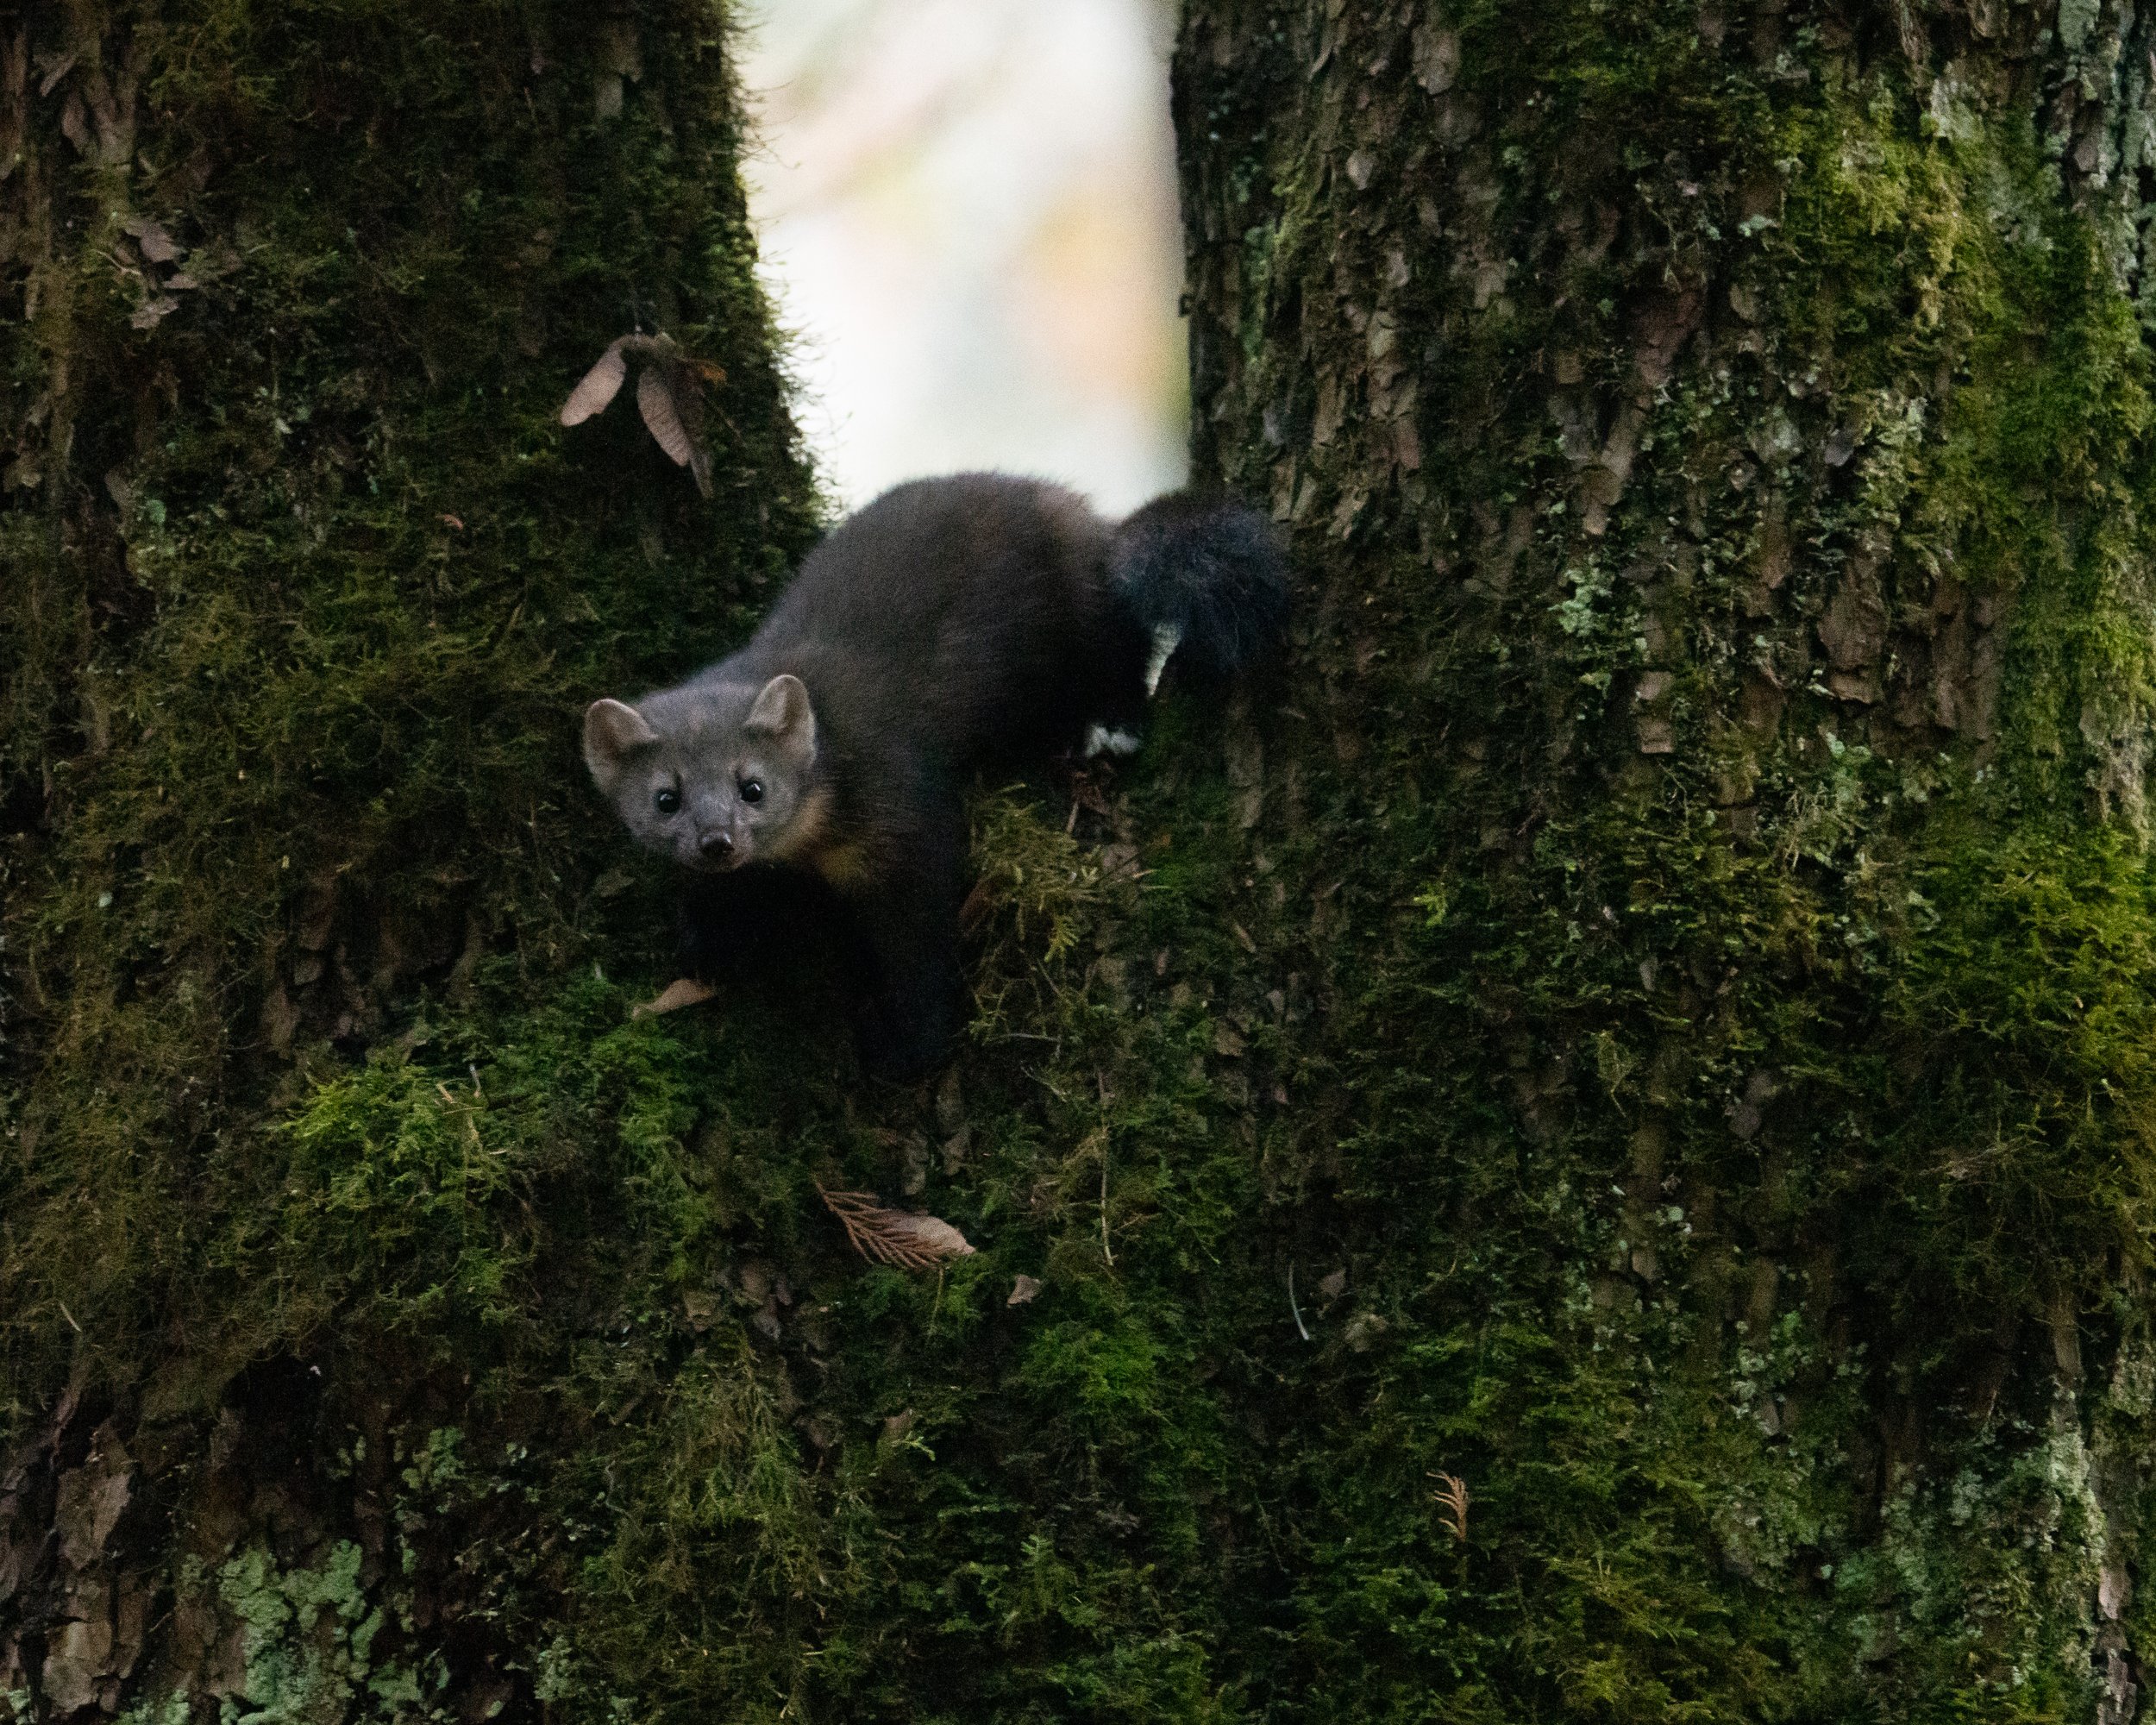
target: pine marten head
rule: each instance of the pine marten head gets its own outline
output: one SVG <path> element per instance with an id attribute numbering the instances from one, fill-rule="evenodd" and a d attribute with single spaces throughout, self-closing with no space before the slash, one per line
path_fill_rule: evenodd
<path id="1" fill-rule="evenodd" d="M 694 682 L 647 697 L 635 706 L 605 698 L 592 704 L 585 715 L 584 750 L 592 777 L 639 843 L 691 869 L 718 874 L 756 861 L 786 861 L 812 849 L 819 837 L 824 799 L 816 788 L 817 726 L 807 689 L 798 677 L 781 673 L 761 687 Z"/>

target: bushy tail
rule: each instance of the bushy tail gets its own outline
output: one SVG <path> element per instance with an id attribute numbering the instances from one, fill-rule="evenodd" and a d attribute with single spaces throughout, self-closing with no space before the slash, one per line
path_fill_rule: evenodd
<path id="1" fill-rule="evenodd" d="M 1271 523 L 1257 511 L 1231 499 L 1175 492 L 1158 499 L 1131 515 L 1115 530 L 1110 549 L 1111 576 L 1120 603 L 1153 643 L 1144 680 L 1150 695 L 1171 656 L 1206 676 L 1224 676 L 1251 662 L 1275 646 L 1283 632 L 1289 598 L 1284 554 Z"/>

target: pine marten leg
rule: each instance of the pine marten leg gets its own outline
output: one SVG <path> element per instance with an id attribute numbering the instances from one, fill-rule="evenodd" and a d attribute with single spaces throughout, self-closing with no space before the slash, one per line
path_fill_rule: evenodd
<path id="1" fill-rule="evenodd" d="M 954 801 L 948 822 L 934 822 L 901 866 L 854 902 L 856 921 L 866 951 L 868 997 L 860 1026 L 864 1062 L 880 1076 L 899 1081 L 920 1077 L 942 1064 L 962 1022 L 964 1001 L 959 950 L 962 820 Z"/>

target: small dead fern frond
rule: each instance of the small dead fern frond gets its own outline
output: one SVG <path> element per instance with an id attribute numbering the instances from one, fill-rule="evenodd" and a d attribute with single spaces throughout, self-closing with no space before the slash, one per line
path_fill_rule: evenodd
<path id="1" fill-rule="evenodd" d="M 840 1220 L 854 1249 L 872 1261 L 912 1270 L 933 1269 L 947 1259 L 975 1254 L 975 1250 L 958 1229 L 935 1217 L 884 1208 L 870 1193 L 827 1190 L 819 1184 L 816 1188 L 825 1204 Z"/>
<path id="2" fill-rule="evenodd" d="M 1457 1541 L 1464 1543 L 1467 1537 L 1467 1519 L 1470 1498 L 1469 1490 L 1462 1479 L 1448 1473 L 1438 1472 L 1428 1476 L 1440 1482 L 1440 1490 L 1434 1495 L 1436 1502 L 1445 1516 L 1445 1524 Z"/>

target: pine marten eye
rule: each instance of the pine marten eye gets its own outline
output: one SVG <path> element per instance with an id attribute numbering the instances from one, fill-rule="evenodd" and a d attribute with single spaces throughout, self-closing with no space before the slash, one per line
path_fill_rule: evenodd
<path id="1" fill-rule="evenodd" d="M 752 806 L 761 802 L 764 794 L 764 787 L 761 781 L 753 777 L 741 781 L 737 787 L 743 802 Z"/>
<path id="2" fill-rule="evenodd" d="M 655 806 L 662 815 L 671 816 L 679 811 L 681 802 L 680 792 L 673 787 L 659 789 L 655 797 Z"/>

